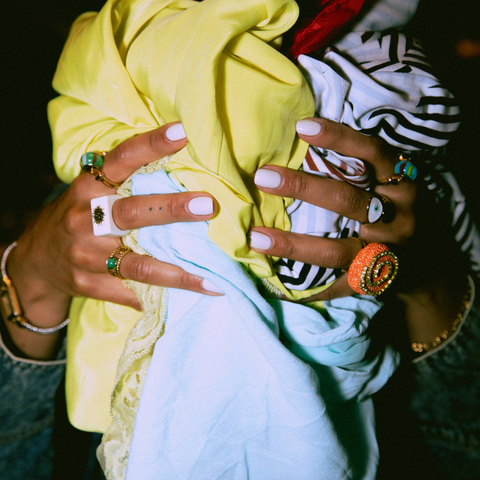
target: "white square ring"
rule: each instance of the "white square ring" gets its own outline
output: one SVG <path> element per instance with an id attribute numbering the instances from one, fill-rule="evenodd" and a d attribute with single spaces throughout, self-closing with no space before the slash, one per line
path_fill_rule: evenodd
<path id="1" fill-rule="evenodd" d="M 104 236 L 115 237 L 124 236 L 131 232 L 128 230 L 121 230 L 114 223 L 112 211 L 114 203 L 123 197 L 120 195 L 114 194 L 91 199 L 91 210 L 94 235 L 97 236 Z"/>

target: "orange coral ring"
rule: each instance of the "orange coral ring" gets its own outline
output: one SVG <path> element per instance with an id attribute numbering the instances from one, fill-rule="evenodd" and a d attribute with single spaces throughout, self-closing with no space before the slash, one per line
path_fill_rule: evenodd
<path id="1" fill-rule="evenodd" d="M 365 295 L 378 296 L 388 288 L 397 274 L 398 270 L 398 258 L 390 251 L 386 245 L 377 243 L 372 243 L 361 249 L 348 269 L 348 282 L 350 286 L 355 292 Z"/>

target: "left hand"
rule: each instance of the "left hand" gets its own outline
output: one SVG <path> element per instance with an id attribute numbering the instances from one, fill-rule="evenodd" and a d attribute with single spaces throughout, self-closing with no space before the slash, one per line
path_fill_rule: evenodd
<path id="1" fill-rule="evenodd" d="M 373 192 L 383 195 L 392 201 L 396 208 L 396 215 L 391 223 L 379 222 L 361 225 L 359 236 L 368 243 L 382 243 L 392 245 L 405 245 L 410 243 L 414 235 L 416 223 L 415 208 L 417 197 L 417 186 L 415 182 L 406 181 L 398 185 L 376 186 L 369 191 L 361 189 L 344 182 L 289 169 L 273 166 L 263 167 L 275 171 L 280 175 L 279 186 L 275 188 L 268 188 L 257 185 L 260 190 L 275 195 L 297 199 L 318 206 L 363 223 L 367 220 L 367 206 Z M 265 249 L 251 248 L 262 253 L 329 268 L 340 268 L 347 269 L 361 248 L 360 242 L 350 239 L 331 239 L 289 232 L 263 227 L 256 227 L 251 230 L 266 235 Z M 372 175 L 378 180 L 390 177 L 394 174 L 394 167 L 398 159 L 381 140 L 361 134 L 348 127 L 332 121 L 316 118 L 307 120 L 321 125 L 320 133 L 313 135 L 299 134 L 300 138 L 312 145 L 335 151 L 341 154 L 361 159 L 370 166 Z M 354 293 L 347 283 L 347 274 L 340 277 L 331 287 L 308 300 L 328 300 Z"/>

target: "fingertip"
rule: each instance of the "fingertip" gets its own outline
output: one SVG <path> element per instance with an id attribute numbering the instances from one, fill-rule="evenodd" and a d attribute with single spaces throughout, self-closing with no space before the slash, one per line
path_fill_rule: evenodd
<path id="1" fill-rule="evenodd" d="M 270 189 L 275 189 L 281 186 L 283 180 L 283 176 L 278 171 L 266 168 L 261 168 L 255 173 L 254 182 L 257 187 L 269 188 Z"/>
<path id="2" fill-rule="evenodd" d="M 165 135 L 167 139 L 174 142 L 186 139 L 186 134 L 184 130 L 183 125 L 180 123 L 175 123 L 168 127 L 165 132 Z"/>
<path id="3" fill-rule="evenodd" d="M 249 247 L 258 250 L 265 251 L 270 249 L 272 245 L 272 241 L 270 237 L 263 233 L 256 231 L 250 231 L 248 241 Z"/>
<path id="4" fill-rule="evenodd" d="M 215 285 L 207 279 L 203 279 L 202 284 L 202 288 L 209 293 L 212 293 L 218 295 L 224 295 L 225 293 Z"/>
<path id="5" fill-rule="evenodd" d="M 215 211 L 215 207 L 213 198 L 209 196 L 197 196 L 188 201 L 187 206 L 188 210 L 192 215 L 199 216 L 208 216 L 213 215 Z"/>
<path id="6" fill-rule="evenodd" d="M 313 119 L 303 119 L 296 122 L 296 130 L 298 134 L 306 136 L 314 136 L 318 135 L 321 131 L 322 127 L 321 123 Z"/>

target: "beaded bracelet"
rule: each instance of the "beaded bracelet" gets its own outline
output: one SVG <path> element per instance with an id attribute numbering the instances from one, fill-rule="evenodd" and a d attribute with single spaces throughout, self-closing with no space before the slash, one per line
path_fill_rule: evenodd
<path id="1" fill-rule="evenodd" d="M 14 242 L 8 246 L 3 255 L 1 261 L 1 266 L 2 284 L 0 287 L 0 312 L 2 317 L 21 327 L 36 333 L 44 335 L 53 334 L 65 327 L 69 323 L 69 319 L 64 320 L 61 324 L 54 327 L 44 328 L 34 326 L 23 316 L 23 312 L 15 289 L 11 281 L 6 272 L 6 262 L 11 251 L 17 246 L 17 242 Z"/>

